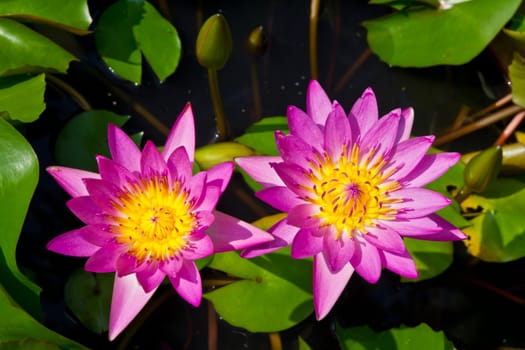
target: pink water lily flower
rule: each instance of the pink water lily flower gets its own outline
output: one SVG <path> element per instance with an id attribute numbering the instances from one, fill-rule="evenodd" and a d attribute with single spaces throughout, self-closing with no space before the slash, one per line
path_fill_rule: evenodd
<path id="1" fill-rule="evenodd" d="M 430 136 L 409 138 L 413 120 L 413 109 L 396 109 L 379 119 L 375 95 L 370 88 L 365 91 L 347 115 L 338 102 L 331 102 L 317 81 L 311 81 L 307 94 L 307 113 L 291 105 L 287 111 L 290 134 L 276 131 L 276 141 L 280 156 L 255 156 L 236 159 L 237 164 L 264 187 L 256 196 L 288 215 L 270 230 L 276 240 L 242 251 L 243 257 L 251 257 L 270 252 L 290 244 L 292 258 L 313 257 L 313 287 L 315 312 L 318 319 L 325 317 L 337 300 L 354 271 L 372 284 L 379 279 L 383 267 L 403 276 L 411 278 L 417 277 L 415 263 L 405 247 L 403 237 L 430 240 L 459 240 L 465 238 L 465 234 L 434 213 L 452 202 L 443 195 L 421 187 L 436 179 L 458 161 L 459 153 L 426 154 L 435 138 Z"/>
<path id="2" fill-rule="evenodd" d="M 194 260 L 203 258 L 213 253 L 240 249 L 273 240 L 271 235 L 240 220 L 215 210 L 216 203 L 229 182 L 234 167 L 232 162 L 222 163 L 208 170 L 192 175 L 195 143 L 194 121 L 191 107 L 188 103 L 172 129 L 161 153 L 152 142 L 147 142 L 142 152 L 122 130 L 112 124 L 108 128 L 108 141 L 112 160 L 102 156 L 97 157 L 99 173 L 57 166 L 49 167 L 48 171 L 73 198 L 67 202 L 68 208 L 87 225 L 81 228 L 64 233 L 48 243 L 48 250 L 71 256 L 89 257 L 84 268 L 92 272 L 116 272 L 110 313 L 109 338 L 114 339 L 131 321 L 149 300 L 166 276 L 180 296 L 195 307 L 200 304 L 202 295 L 201 278 Z"/>

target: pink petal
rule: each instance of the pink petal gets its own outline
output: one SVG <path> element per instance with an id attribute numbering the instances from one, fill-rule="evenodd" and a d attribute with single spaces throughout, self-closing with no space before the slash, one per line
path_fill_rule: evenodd
<path id="1" fill-rule="evenodd" d="M 329 269 L 334 273 L 340 271 L 350 260 L 354 253 L 355 249 L 355 243 L 353 239 L 344 234 L 337 240 L 335 236 L 335 232 L 326 232 L 323 238 L 323 255 Z"/>
<path id="2" fill-rule="evenodd" d="M 182 298 L 192 305 L 196 307 L 200 304 L 202 296 L 202 292 L 201 279 L 199 272 L 194 262 L 185 260 L 182 265 L 181 268 L 176 276 L 168 276 L 173 286 Z"/>
<path id="3" fill-rule="evenodd" d="M 418 278 L 418 274 L 415 263 L 409 253 L 406 251 L 402 253 L 396 254 L 385 251 L 380 251 L 379 253 L 381 257 L 382 263 L 386 268 L 404 277 L 411 278 Z"/>
<path id="4" fill-rule="evenodd" d="M 291 134 L 301 139 L 310 145 L 319 152 L 322 152 L 323 148 L 324 137 L 321 129 L 310 116 L 306 114 L 301 110 L 294 106 L 289 106 L 287 110 L 288 126 Z M 327 114 L 325 118 L 329 115 Z M 330 110 L 331 112 L 331 105 Z"/>
<path id="5" fill-rule="evenodd" d="M 84 239 L 82 232 L 86 229 L 84 226 L 83 228 L 75 230 L 70 231 L 62 234 L 52 239 L 46 246 L 48 250 L 61 254 L 70 256 L 85 257 L 93 255 L 96 251 L 100 249 L 100 246 L 90 243 Z"/>
<path id="6" fill-rule="evenodd" d="M 251 258 L 265 254 L 273 252 L 286 246 L 290 244 L 299 230 L 296 226 L 288 225 L 285 218 L 270 228 L 269 232 L 274 236 L 274 240 L 269 242 L 260 244 L 243 250 L 240 255 L 244 258 Z"/>
<path id="7" fill-rule="evenodd" d="M 457 163 L 460 158 L 460 153 L 450 153 L 441 153 L 426 155 L 419 163 L 416 168 L 404 178 L 398 181 L 407 187 L 418 187 L 423 186 L 433 181 L 438 178 L 448 170 L 452 166 Z"/>
<path id="8" fill-rule="evenodd" d="M 198 201 L 193 206 L 193 210 L 200 211 L 200 212 L 207 211 L 209 212 L 214 211 L 221 194 L 221 189 L 217 186 L 212 186 L 208 185 L 201 190 L 203 191 Z"/>
<path id="9" fill-rule="evenodd" d="M 133 273 L 139 268 L 139 263 L 136 257 L 126 253 L 124 253 L 117 257 L 115 264 L 116 268 L 115 268 L 118 275 L 120 277 Z"/>
<path id="10" fill-rule="evenodd" d="M 343 153 L 343 149 L 348 148 L 352 141 L 352 135 L 349 122 L 342 107 L 335 101 L 333 110 L 326 121 L 324 137 L 324 143 L 325 149 L 328 153 L 329 157 L 334 161 L 337 161 Z"/>
<path id="11" fill-rule="evenodd" d="M 355 269 L 355 271 L 369 283 L 375 283 L 378 281 L 381 274 L 382 265 L 379 253 L 377 248 L 373 244 L 369 243 L 365 240 L 361 240 L 355 243 L 355 253 L 351 259 L 350 262 Z"/>
<path id="12" fill-rule="evenodd" d="M 235 158 L 235 162 L 257 182 L 264 187 L 279 186 L 284 186 L 284 183 L 274 170 L 270 164 L 282 162 L 282 157 L 266 156 L 252 156 L 248 157 Z"/>
<path id="13" fill-rule="evenodd" d="M 381 227 L 377 226 L 368 228 L 368 233 L 363 235 L 364 239 L 370 243 L 383 250 L 386 250 L 393 253 L 401 253 L 406 250 L 404 242 L 399 233 L 387 227 Z"/>
<path id="14" fill-rule="evenodd" d="M 396 180 L 404 177 L 412 171 L 424 157 L 431 145 L 434 139 L 433 135 L 432 136 L 418 137 L 407 140 L 397 145 L 396 150 L 388 167 L 396 167 L 400 169 L 390 178 Z"/>
<path id="15" fill-rule="evenodd" d="M 396 142 L 401 142 L 409 139 L 413 125 L 414 117 L 414 111 L 410 106 L 409 108 L 403 109 L 401 112 L 401 117 L 400 124 L 398 132 L 398 141 Z"/>
<path id="16" fill-rule="evenodd" d="M 117 187 L 122 189 L 131 182 L 137 181 L 137 177 L 127 169 L 119 164 L 109 159 L 102 156 L 97 156 L 97 160 L 98 166 L 100 173 L 101 178 L 105 181 L 113 184 Z"/>
<path id="17" fill-rule="evenodd" d="M 71 168 L 58 166 L 51 166 L 46 169 L 50 175 L 54 178 L 65 191 L 73 197 L 77 197 L 89 195 L 83 181 L 85 179 L 100 179 L 100 175 L 96 173 L 86 171 L 78 169 Z"/>
<path id="18" fill-rule="evenodd" d="M 314 150 L 313 147 L 302 139 L 293 135 L 285 135 L 281 131 L 276 131 L 275 135 L 276 141 L 277 146 L 282 157 L 285 162 L 290 162 L 296 164 L 305 169 L 311 168 L 311 162 L 310 158 L 313 158 L 314 154 Z"/>
<path id="19" fill-rule="evenodd" d="M 365 155 L 369 150 L 373 148 L 377 149 L 377 156 L 387 157 L 395 145 L 400 121 L 400 110 L 394 110 L 380 119 L 379 121 L 370 128 L 366 134 L 361 134 L 361 154 Z"/>
<path id="20" fill-rule="evenodd" d="M 116 243 L 111 243 L 96 251 L 85 263 L 85 270 L 87 271 L 104 273 L 105 272 L 112 272 L 116 271 L 118 258 L 121 254 L 125 253 L 126 249 L 123 245 Z"/>
<path id="21" fill-rule="evenodd" d="M 315 217 L 320 211 L 318 206 L 314 205 L 307 203 L 309 204 L 302 204 L 294 206 L 288 213 L 287 222 L 291 225 L 304 228 L 315 228 L 319 227 L 320 220 Z"/>
<path id="22" fill-rule="evenodd" d="M 66 204 L 69 209 L 82 221 L 87 224 L 108 224 L 108 219 L 106 213 L 100 208 L 97 205 L 89 196 L 84 196 L 82 197 L 76 197 L 69 200 Z"/>
<path id="23" fill-rule="evenodd" d="M 91 199 L 96 205 L 99 208 L 107 214 L 114 216 L 119 216 L 119 211 L 115 209 L 115 204 L 119 202 L 118 193 L 120 189 L 113 184 L 103 180 L 95 179 L 88 179 L 84 180 Z"/>
<path id="24" fill-rule="evenodd" d="M 171 276 L 175 276 L 178 272 L 182 266 L 184 259 L 180 257 L 176 256 L 168 260 L 165 260 L 160 263 L 160 267 L 159 268 L 167 275 Z"/>
<path id="25" fill-rule="evenodd" d="M 418 238 L 417 236 L 437 233 L 444 230 L 452 230 L 456 228 L 436 214 L 431 214 L 420 218 L 405 219 L 387 220 L 381 221 L 382 225 L 389 227 L 397 232 L 402 236 Z"/>
<path id="26" fill-rule="evenodd" d="M 313 188 L 313 184 L 311 180 L 306 176 L 306 170 L 293 163 L 279 163 L 277 164 L 273 164 L 275 171 L 283 181 L 289 189 L 298 195 L 298 196 L 303 198 L 310 197 L 312 193 L 309 189 Z"/>
<path id="27" fill-rule="evenodd" d="M 189 237 L 188 242 L 190 246 L 183 249 L 182 254 L 183 258 L 187 260 L 195 260 L 203 258 L 213 254 L 214 252 L 214 245 L 212 239 L 208 235 L 204 234 L 200 234 L 195 237 Z"/>
<path id="28" fill-rule="evenodd" d="M 272 187 L 263 189 L 257 192 L 256 197 L 269 204 L 275 208 L 281 211 L 286 212 L 290 211 L 292 208 L 298 205 L 304 204 L 304 200 L 300 199 L 297 194 L 293 192 L 287 187 L 279 187 L 275 186 L 277 187 Z"/>
<path id="29" fill-rule="evenodd" d="M 156 175 L 167 175 L 168 170 L 166 162 L 164 160 L 154 144 L 150 141 L 148 141 L 145 146 L 142 153 L 141 162 L 141 170 L 142 174 L 147 176 Z"/>
<path id="30" fill-rule="evenodd" d="M 311 234 L 313 233 L 310 230 L 303 228 L 298 231 L 293 240 L 291 247 L 291 256 L 296 259 L 300 259 L 312 256 L 317 254 L 322 251 L 323 247 L 323 236 Z"/>
<path id="31" fill-rule="evenodd" d="M 184 147 L 179 147 L 172 152 L 167 161 L 167 166 L 169 171 L 170 177 L 170 182 L 179 181 L 183 182 L 188 180 L 192 175 L 192 162 L 189 160 L 188 155 Z"/>
<path id="32" fill-rule="evenodd" d="M 109 326 L 109 340 L 114 340 L 127 326 L 135 317 L 150 299 L 155 291 L 155 289 L 147 293 L 144 290 L 137 280 L 134 274 L 121 277 L 115 276 L 112 298 Z"/>
<path id="33" fill-rule="evenodd" d="M 215 219 L 212 225 L 208 228 L 206 232 L 210 237 L 213 242 L 215 252 L 223 252 L 246 248 L 263 243 L 272 241 L 274 239 L 272 235 L 262 230 L 239 219 L 217 211 L 214 211 Z"/>
<path id="34" fill-rule="evenodd" d="M 181 146 L 185 148 L 190 162 L 194 162 L 195 140 L 195 132 L 194 119 L 191 104 L 187 103 L 175 123 L 171 130 L 162 152 L 162 156 L 166 161 L 175 150 Z"/>
<path id="35" fill-rule="evenodd" d="M 224 162 L 214 166 L 206 171 L 207 175 L 207 184 L 217 186 L 220 188 L 221 194 L 224 192 L 229 182 L 234 169 L 234 163 L 230 162 Z"/>
<path id="36" fill-rule="evenodd" d="M 306 103 L 308 115 L 319 125 L 324 125 L 328 116 L 332 109 L 331 101 L 324 90 L 321 86 L 318 81 L 312 80 L 308 86 Z"/>
<path id="37" fill-rule="evenodd" d="M 353 267 L 349 264 L 347 264 L 339 271 L 335 273 L 331 272 L 325 260 L 324 256 L 321 252 L 314 257 L 313 276 L 313 291 L 315 312 L 317 320 L 323 319 L 329 312 L 332 308 L 343 291 L 354 271 Z"/>
<path id="38" fill-rule="evenodd" d="M 389 204 L 391 208 L 396 209 L 398 218 L 419 218 L 435 212 L 445 207 L 451 203 L 451 200 L 445 196 L 437 192 L 423 188 L 404 188 L 390 193 L 390 197 L 404 200 L 402 202 Z"/>
<path id="39" fill-rule="evenodd" d="M 166 276 L 164 272 L 160 270 L 157 262 L 152 262 L 150 263 L 146 263 L 145 267 L 138 271 L 137 270 L 136 276 L 138 281 L 143 288 L 146 293 L 156 290 L 163 281 Z"/>
<path id="40" fill-rule="evenodd" d="M 434 234 L 420 235 L 416 237 L 410 237 L 413 238 L 422 240 L 437 241 L 457 241 L 467 239 L 468 236 L 465 233 L 458 229 L 454 229 L 450 230 L 445 230 Z"/>
<path id="41" fill-rule="evenodd" d="M 370 129 L 378 120 L 378 110 L 376 98 L 373 91 L 370 87 L 365 90 L 361 96 L 354 104 L 349 114 L 349 119 L 352 120 L 352 119 L 356 120 L 359 126 L 359 132 L 361 136 L 365 135 Z"/>
<path id="42" fill-rule="evenodd" d="M 112 231 L 112 227 L 110 225 L 102 224 L 95 224 L 91 225 L 88 225 L 81 228 L 79 232 L 85 240 L 91 243 L 100 247 L 106 245 L 114 239 L 115 235 Z"/>
<path id="43" fill-rule="evenodd" d="M 123 132 L 120 128 L 112 124 L 108 124 L 108 143 L 112 159 L 117 163 L 128 169 L 130 172 L 140 171 L 140 165 L 141 153 L 134 141 L 129 138 L 127 134 Z"/>

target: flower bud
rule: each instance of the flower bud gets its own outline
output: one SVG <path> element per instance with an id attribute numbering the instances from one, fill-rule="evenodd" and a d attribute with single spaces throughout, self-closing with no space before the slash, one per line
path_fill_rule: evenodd
<path id="1" fill-rule="evenodd" d="M 199 31 L 196 43 L 196 56 L 199 63 L 205 68 L 217 70 L 222 69 L 230 57 L 232 50 L 232 39 L 229 26 L 224 16 L 220 14 L 215 14 L 208 18 L 204 23 Z"/>
<path id="2" fill-rule="evenodd" d="M 251 31 L 246 40 L 245 45 L 246 49 L 251 56 L 255 57 L 260 56 L 266 52 L 267 46 L 267 41 L 262 26 L 258 26 Z"/>
<path id="3" fill-rule="evenodd" d="M 235 142 L 218 142 L 220 143 L 211 144 L 200 147 L 195 151 L 195 160 L 198 164 L 201 170 L 206 170 L 218 164 L 229 161 L 233 161 L 234 158 L 246 156 L 250 156 L 255 154 L 254 150 L 243 144 Z"/>
<path id="4" fill-rule="evenodd" d="M 465 186 L 474 192 L 483 192 L 491 181 L 498 175 L 502 162 L 502 150 L 500 146 L 496 146 L 487 149 L 474 156 L 467 164 L 464 171 Z"/>

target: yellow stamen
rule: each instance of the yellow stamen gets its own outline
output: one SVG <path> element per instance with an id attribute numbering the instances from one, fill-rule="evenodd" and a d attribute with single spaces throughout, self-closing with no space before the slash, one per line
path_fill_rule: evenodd
<path id="1" fill-rule="evenodd" d="M 377 149 L 372 148 L 364 157 L 360 157 L 360 151 L 358 146 L 354 145 L 349 153 L 344 147 L 341 157 L 335 161 L 327 155 L 323 159 L 318 156 L 315 162 L 311 162 L 312 168 L 310 173 L 306 175 L 311 181 L 313 185 L 308 189 L 313 195 L 307 200 L 319 206 L 320 212 L 314 216 L 321 221 L 321 226 L 334 226 L 338 239 L 344 234 L 351 236 L 357 232 L 367 233 L 366 227 L 374 227 L 376 220 L 393 220 L 397 211 L 389 205 L 398 201 L 397 199 L 388 197 L 388 193 L 396 190 L 401 187 L 396 181 L 388 180 L 394 171 L 383 171 L 387 161 L 377 154 Z"/>
<path id="2" fill-rule="evenodd" d="M 116 241 L 128 245 L 128 253 L 137 258 L 139 262 L 156 260 L 160 261 L 172 258 L 178 254 L 187 244 L 186 236 L 191 233 L 197 223 L 195 215 L 190 211 L 192 203 L 188 200 L 188 192 L 182 186 L 180 182 L 176 182 L 170 186 L 165 176 L 154 176 L 130 185 L 118 195 L 118 200 L 113 203 L 114 207 L 121 215 L 115 218 Z"/>

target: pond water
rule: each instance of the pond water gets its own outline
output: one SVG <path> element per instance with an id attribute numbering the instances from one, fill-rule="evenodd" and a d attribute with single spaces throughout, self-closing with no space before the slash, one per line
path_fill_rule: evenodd
<path id="1" fill-rule="evenodd" d="M 309 5 L 308 1 L 179 1 L 169 3 L 169 14 L 181 37 L 184 52 L 178 70 L 163 83 L 156 81 L 147 67 L 142 86 L 134 86 L 113 76 L 96 55 L 92 35 L 80 40 L 83 60 L 72 64 L 66 80 L 89 100 L 94 107 L 133 116 L 124 129 L 130 132 L 145 131 L 145 138 L 163 144 L 164 136 L 142 119 L 130 105 L 128 101 L 138 102 L 169 127 L 187 101 L 191 101 L 197 121 L 197 146 L 213 142 L 215 130 L 206 72 L 196 61 L 194 51 L 199 19 L 218 12 L 223 13 L 230 25 L 234 41 L 233 56 L 219 74 L 219 82 L 232 137 L 238 136 L 259 117 L 284 115 L 288 105 L 305 106 L 305 93 L 310 77 L 308 53 L 308 27 Z M 366 325 L 382 330 L 404 324 L 410 326 L 425 322 L 437 330 L 443 330 L 459 349 L 493 349 L 504 346 L 525 347 L 523 331 L 523 307 L 480 285 L 483 281 L 503 289 L 524 290 L 523 277 L 523 260 L 501 265 L 471 261 L 461 243 L 456 245 L 456 260 L 449 270 L 436 278 L 418 283 L 401 284 L 397 276 L 385 272 L 377 285 L 371 285 L 354 276 L 330 316 L 321 322 L 315 322 L 313 315 L 297 326 L 282 333 L 284 349 L 296 349 L 299 334 L 315 349 L 335 349 L 339 346 L 333 332 L 336 321 L 344 327 Z M 508 83 L 488 52 L 464 66 L 444 66 L 422 69 L 406 69 L 389 67 L 374 55 L 369 56 L 348 80 L 342 82 L 346 72 L 367 50 L 366 33 L 360 22 L 385 14 L 386 8 L 367 5 L 367 1 L 331 1 L 322 2 L 318 40 L 319 79 L 330 95 L 348 109 L 366 87 L 372 86 L 377 96 L 381 115 L 396 107 L 414 107 L 416 115 L 414 135 L 441 134 L 453 121 L 461 105 L 468 105 L 473 111 L 482 108 L 508 92 Z M 18 249 L 20 265 L 32 271 L 43 288 L 42 299 L 50 328 L 96 349 L 113 349 L 117 344 L 107 342 L 107 335 L 94 335 L 79 324 L 63 304 L 63 289 L 68 276 L 83 264 L 83 260 L 60 256 L 46 251 L 45 244 L 59 233 L 78 227 L 80 223 L 65 207 L 67 196 L 44 171 L 31 205 Z M 134 349 L 203 349 L 207 347 L 208 310 L 205 302 L 196 310 L 174 295 L 148 319 L 128 345 Z M 27 137 L 39 155 L 41 170 L 54 163 L 53 148 L 58 131 L 65 121 L 81 111 L 71 98 L 52 88 L 46 92 L 47 110 L 37 122 L 27 126 Z M 270 349 L 267 336 L 232 327 L 218 319 L 218 349 Z M 244 41 L 249 32 L 259 25 L 263 26 L 269 44 L 266 54 L 254 60 L 260 85 L 261 113 L 256 116 L 250 72 L 252 60 L 244 48 Z M 466 151 L 486 146 L 499 135 L 491 128 L 445 146 L 451 150 Z M 246 220 L 256 219 L 256 214 L 240 203 L 233 190 L 229 190 L 218 206 Z M 95 22 L 110 1 L 88 1 Z M 232 186 L 243 186 L 239 178 L 235 177 Z M 114 87 L 124 92 L 129 100 L 115 92 Z M 102 74 L 93 74 L 93 68 Z"/>

